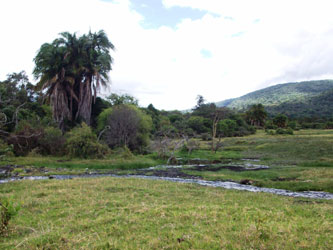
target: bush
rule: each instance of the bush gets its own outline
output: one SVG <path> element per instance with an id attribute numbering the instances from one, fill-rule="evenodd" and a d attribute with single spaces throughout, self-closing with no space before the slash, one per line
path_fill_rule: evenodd
<path id="1" fill-rule="evenodd" d="M 296 121 L 290 121 L 288 125 L 288 127 L 289 127 L 294 130 L 296 130 L 298 127 L 298 125 Z"/>
<path id="2" fill-rule="evenodd" d="M 301 129 L 324 129 L 326 127 L 324 123 L 312 122 L 308 122 L 310 123 L 302 123 L 301 127 L 303 128 Z"/>
<path id="3" fill-rule="evenodd" d="M 113 107 L 110 113 L 106 113 L 107 119 L 105 124 L 111 128 L 107 130 L 104 135 L 103 138 L 108 145 L 112 148 L 123 147 L 128 147 L 130 150 L 135 151 L 142 153 L 145 149 L 149 142 L 150 131 L 153 125 L 151 117 L 135 106 L 131 105 L 119 105 Z M 104 119 L 104 112 L 102 112 L 99 118 L 100 120 Z"/>
<path id="4" fill-rule="evenodd" d="M 62 135 L 62 131 L 58 128 L 50 127 L 46 127 L 48 128 L 45 128 L 43 136 L 39 139 L 38 144 L 39 142 L 39 152 L 43 155 L 54 155 L 58 156 L 63 154 L 64 152 L 64 148 L 63 150 L 66 141 L 64 136 Z"/>
<path id="5" fill-rule="evenodd" d="M 13 147 L 12 145 L 8 145 L 7 143 L 0 139 L 0 159 L 5 157 L 7 156 L 11 156 L 15 155 L 13 153 Z"/>
<path id="6" fill-rule="evenodd" d="M 268 129 L 265 130 L 266 134 L 271 135 L 293 135 L 293 130 L 290 128 L 285 129 L 281 128 L 277 128 L 279 129 L 274 130 L 276 131 Z"/>
<path id="7" fill-rule="evenodd" d="M 212 140 L 212 135 L 208 133 L 205 133 L 201 134 L 201 139 L 205 141 L 209 141 Z"/>
<path id="8" fill-rule="evenodd" d="M 333 122 L 326 122 L 325 125 L 325 129 L 333 129 Z"/>
<path id="9" fill-rule="evenodd" d="M 34 149 L 38 147 L 38 142 L 43 135 L 43 128 L 35 125 L 33 126 L 26 121 L 21 121 L 23 122 L 20 122 L 18 127 L 15 133 L 11 134 L 9 138 L 7 139 L 9 144 L 13 145 L 13 150 L 16 156 L 24 156 L 26 155 Z"/>
<path id="10" fill-rule="evenodd" d="M 266 134 L 271 135 L 275 135 L 275 131 L 271 129 L 267 129 L 265 130 Z"/>
<path id="11" fill-rule="evenodd" d="M 67 139 L 66 146 L 67 154 L 73 157 L 88 158 L 96 158 L 105 157 L 109 152 L 109 148 L 105 145 L 98 143 L 96 135 L 92 131 L 90 127 L 84 123 L 79 126 L 74 128 L 66 134 Z"/>
<path id="12" fill-rule="evenodd" d="M 266 121 L 265 125 L 265 129 L 276 129 L 277 127 L 278 126 L 274 125 L 272 120 L 267 120 L 269 121 Z"/>
<path id="13" fill-rule="evenodd" d="M 122 159 L 131 159 L 135 156 L 133 154 L 128 147 L 124 146 L 126 147 L 123 147 L 115 148 L 112 153 L 116 155 L 118 157 Z"/>
<path id="14" fill-rule="evenodd" d="M 0 203 L 0 235 L 2 235 L 7 231 L 9 222 L 13 217 L 17 215 L 20 208 L 19 205 L 14 206 L 13 202 L 8 199 L 4 198 L 1 198 Z"/>

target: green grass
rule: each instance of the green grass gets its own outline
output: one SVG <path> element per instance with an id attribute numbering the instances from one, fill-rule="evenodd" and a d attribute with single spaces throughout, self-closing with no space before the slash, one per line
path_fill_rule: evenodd
<path id="1" fill-rule="evenodd" d="M 242 155 L 245 157 L 257 157 L 273 165 L 294 165 L 315 162 L 328 162 L 333 163 L 333 130 L 303 130 L 299 131 L 295 131 L 295 135 L 268 135 L 263 131 L 258 131 L 257 134 L 242 138 L 226 138 L 224 141 L 225 146 L 228 147 L 238 145 L 242 145 L 243 147 Z"/>
<path id="2" fill-rule="evenodd" d="M 199 159 L 214 160 L 233 159 L 237 159 L 241 158 L 241 154 L 238 151 L 234 150 L 228 150 L 230 151 L 225 150 L 221 151 L 213 152 L 211 150 L 205 149 L 201 149 L 199 150 L 195 150 L 190 154 L 189 154 L 186 152 L 180 151 L 176 153 L 176 157 L 179 157 L 185 159 Z"/>
<path id="3" fill-rule="evenodd" d="M 0 165 L 8 165 L 6 164 L 18 165 L 53 168 L 82 169 L 114 169 L 126 170 L 143 168 L 157 165 L 162 163 L 165 161 L 157 159 L 151 155 L 144 156 L 140 155 L 136 156 L 132 156 L 124 158 L 117 156 L 113 156 L 108 159 L 75 159 L 60 157 L 14 157 L 4 160 L 0 161 Z"/>
<path id="4" fill-rule="evenodd" d="M 25 181 L 0 185 L 1 196 L 11 197 L 22 206 L 19 214 L 11 221 L 8 236 L 0 238 L 0 249 L 57 249 L 301 249 L 329 249 L 333 244 L 333 201 L 319 201 L 284 197 L 268 194 L 238 191 L 161 181 L 134 179 L 100 178 L 96 179 L 80 179 L 61 181 L 52 180 L 42 181 Z"/>
<path id="5" fill-rule="evenodd" d="M 255 135 L 239 138 L 225 138 L 223 141 L 223 151 L 216 155 L 216 158 L 229 158 L 227 157 L 222 157 L 222 153 L 229 154 L 234 154 L 235 157 L 231 157 L 235 163 L 242 163 L 236 160 L 240 158 L 258 158 L 261 162 L 250 162 L 256 164 L 268 165 L 271 168 L 267 170 L 240 172 L 236 172 L 225 169 L 216 172 L 208 171 L 184 171 L 189 174 L 201 176 L 202 178 L 210 180 L 229 180 L 240 181 L 246 179 L 254 181 L 254 185 L 268 187 L 286 189 L 296 191 L 309 191 L 307 190 L 333 192 L 333 130 L 307 130 L 295 131 L 295 135 L 268 135 L 263 131 L 258 131 Z"/>
<path id="6" fill-rule="evenodd" d="M 239 182 L 246 179 L 254 182 L 254 185 L 261 187 L 267 187 L 291 190 L 294 191 L 324 191 L 333 193 L 333 169 L 321 168 L 283 167 L 272 167 L 271 169 L 256 171 L 251 171 L 237 172 L 226 169 L 220 170 L 216 172 L 206 171 L 192 171 L 186 170 L 183 172 L 193 175 L 200 176 L 204 179 L 209 180 L 231 180 Z"/>

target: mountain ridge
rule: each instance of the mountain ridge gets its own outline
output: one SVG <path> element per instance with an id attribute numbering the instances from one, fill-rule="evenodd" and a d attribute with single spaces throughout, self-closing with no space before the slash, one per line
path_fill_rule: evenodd
<path id="1" fill-rule="evenodd" d="M 267 110 L 270 114 L 284 113 L 290 116 L 298 117 L 301 114 L 305 116 L 312 116 L 316 115 L 321 116 L 333 116 L 333 102 L 329 101 L 333 98 L 333 80 L 329 79 L 324 80 L 319 80 L 296 82 L 283 83 L 275 85 L 262 89 L 254 91 L 237 98 L 228 99 L 215 103 L 219 107 L 223 106 L 242 111 L 246 110 L 251 105 L 260 103 L 264 105 Z"/>

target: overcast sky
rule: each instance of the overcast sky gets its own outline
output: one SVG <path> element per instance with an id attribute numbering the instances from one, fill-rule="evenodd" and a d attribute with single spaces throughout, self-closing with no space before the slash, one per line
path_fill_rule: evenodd
<path id="1" fill-rule="evenodd" d="M 333 78 L 333 1 L 316 0 L 129 0 L 0 0 L 0 33 L 0 80 L 4 80 L 7 74 L 24 70 L 30 75 L 34 67 L 33 59 L 41 45 L 46 42 L 51 42 L 63 31 L 76 32 L 82 34 L 103 29 L 117 49 L 111 54 L 114 59 L 113 69 L 110 73 L 111 85 L 109 92 L 128 93 L 138 98 L 140 106 L 146 106 L 151 103 L 159 109 L 189 109 L 195 105 L 197 94 L 203 95 L 207 101 L 213 102 L 240 96 L 249 92 L 278 83 L 304 80 Z"/>

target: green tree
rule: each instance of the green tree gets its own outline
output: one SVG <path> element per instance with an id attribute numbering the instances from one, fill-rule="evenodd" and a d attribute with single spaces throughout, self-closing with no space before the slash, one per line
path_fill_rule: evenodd
<path id="1" fill-rule="evenodd" d="M 205 124 L 205 118 L 200 116 L 192 116 L 188 119 L 187 123 L 189 128 L 193 129 L 196 133 L 200 134 L 202 133 L 209 132 L 210 128 L 206 127 Z"/>
<path id="2" fill-rule="evenodd" d="M 256 105 L 252 105 L 245 115 L 247 121 L 250 125 L 255 126 L 263 127 L 265 124 L 265 120 L 267 117 L 267 113 L 265 110 L 264 106 L 261 104 L 254 104 Z"/>
<path id="3" fill-rule="evenodd" d="M 106 98 L 109 103 L 113 106 L 125 104 L 129 104 L 133 105 L 138 106 L 138 100 L 134 97 L 127 94 L 117 95 L 119 94 L 112 93 L 111 95 Z"/>
<path id="4" fill-rule="evenodd" d="M 108 81 L 108 73 L 111 69 L 112 59 L 109 52 L 115 47 L 109 40 L 105 32 L 102 30 L 96 33 L 89 32 L 88 34 L 78 37 L 74 34 L 66 32 L 60 34 L 60 38 L 56 39 L 51 43 L 46 43 L 42 45 L 37 55 L 34 59 L 36 65 L 33 71 L 35 78 L 39 80 L 37 86 L 41 89 L 45 91 L 50 100 L 52 108 L 54 120 L 58 123 L 60 128 L 64 131 L 66 119 L 73 123 L 81 120 L 88 124 L 91 123 L 92 104 L 96 97 L 97 91 L 102 85 L 106 85 Z"/>
<path id="5" fill-rule="evenodd" d="M 217 133 L 218 137 L 229 137 L 234 136 L 235 132 L 237 128 L 237 124 L 235 120 L 227 119 L 226 119 L 219 121 L 219 122 L 217 126 Z"/>
<path id="6" fill-rule="evenodd" d="M 149 139 L 149 135 L 152 128 L 152 120 L 150 116 L 146 114 L 137 107 L 133 105 L 128 105 L 124 104 L 115 106 L 102 112 L 99 118 L 99 127 L 103 127 L 102 123 L 106 122 L 104 126 L 108 128 L 103 137 L 105 141 L 111 148 L 120 147 L 127 147 L 133 150 L 137 150 L 141 151 L 144 147 L 148 145 Z"/>
<path id="7" fill-rule="evenodd" d="M 279 114 L 275 116 L 273 120 L 273 124 L 280 128 L 285 128 L 287 126 L 288 120 L 287 116 L 282 114 Z"/>

